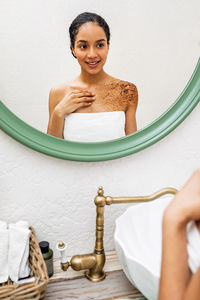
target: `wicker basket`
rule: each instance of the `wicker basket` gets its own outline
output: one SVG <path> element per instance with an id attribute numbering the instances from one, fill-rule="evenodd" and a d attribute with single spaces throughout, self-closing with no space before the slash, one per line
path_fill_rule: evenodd
<path id="1" fill-rule="evenodd" d="M 34 299 L 45 299 L 45 294 L 46 286 L 49 280 L 46 265 L 44 260 L 38 243 L 36 237 L 34 229 L 31 226 L 29 229 L 31 230 L 29 247 L 29 264 L 31 271 L 30 276 L 37 278 L 35 282 L 20 284 L 18 285 L 13 283 L 9 277 L 8 281 L 0 285 L 0 299 L 9 300 L 13 299 L 16 300 L 20 300 L 25 299 L 29 300 Z"/>

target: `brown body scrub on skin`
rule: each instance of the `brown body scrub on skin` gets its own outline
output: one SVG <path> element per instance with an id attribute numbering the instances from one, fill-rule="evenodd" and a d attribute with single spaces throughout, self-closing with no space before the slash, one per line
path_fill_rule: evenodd
<path id="1" fill-rule="evenodd" d="M 96 100 L 92 103 L 90 107 L 85 108 L 81 108 L 75 111 L 75 113 L 83 112 L 87 113 L 120 111 L 122 111 L 126 112 L 128 105 L 132 103 L 133 104 L 136 102 L 137 98 L 137 89 L 135 85 L 126 81 L 118 80 L 113 82 L 102 84 L 93 88 L 89 89 L 92 92 L 96 95 Z"/>
<path id="2" fill-rule="evenodd" d="M 134 104 L 136 102 L 137 98 L 137 89 L 135 85 L 131 83 L 125 81 L 119 80 L 121 81 L 110 83 L 112 84 L 104 84 L 102 88 L 96 91 L 97 93 L 97 100 L 95 101 L 101 102 L 102 105 L 106 108 L 112 111 L 126 111 L 127 108 L 129 104 L 130 103 Z"/>
<path id="3" fill-rule="evenodd" d="M 100 110 L 107 111 L 126 111 L 127 107 L 128 107 L 129 103 L 135 103 L 135 102 L 137 98 L 137 89 L 135 85 L 131 83 L 125 81 L 119 80 L 119 81 L 107 84 L 105 84 L 93 90 L 96 95 L 96 99 L 94 103 L 90 106 L 90 111 L 95 111 L 93 110 L 100 111 Z"/>

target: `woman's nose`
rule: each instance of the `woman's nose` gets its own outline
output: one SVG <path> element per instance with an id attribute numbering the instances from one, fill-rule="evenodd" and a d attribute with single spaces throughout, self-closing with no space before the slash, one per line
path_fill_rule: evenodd
<path id="1" fill-rule="evenodd" d="M 87 54 L 88 57 L 96 57 L 97 56 L 96 49 L 95 49 L 92 47 L 90 47 Z"/>

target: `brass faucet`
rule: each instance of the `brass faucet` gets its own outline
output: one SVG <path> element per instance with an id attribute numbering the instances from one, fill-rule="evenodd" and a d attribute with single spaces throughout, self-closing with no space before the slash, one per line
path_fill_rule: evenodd
<path id="1" fill-rule="evenodd" d="M 61 267 L 64 271 L 68 271 L 67 270 L 70 265 L 74 270 L 78 271 L 83 270 L 87 270 L 85 274 L 88 279 L 94 282 L 100 281 L 104 279 L 106 275 L 103 269 L 106 259 L 105 255 L 103 242 L 104 226 L 104 206 L 107 205 L 125 203 L 131 203 L 146 202 L 154 200 L 166 194 L 177 194 L 178 190 L 170 187 L 164 188 L 148 196 L 124 197 L 113 197 L 107 196 L 105 198 L 103 188 L 101 185 L 98 190 L 97 195 L 94 200 L 96 207 L 97 214 L 96 217 L 96 239 L 94 251 L 93 253 L 80 255 L 76 255 L 71 258 L 70 262 L 61 263 Z M 65 244 L 63 242 L 59 242 L 58 249 L 62 250 Z"/>

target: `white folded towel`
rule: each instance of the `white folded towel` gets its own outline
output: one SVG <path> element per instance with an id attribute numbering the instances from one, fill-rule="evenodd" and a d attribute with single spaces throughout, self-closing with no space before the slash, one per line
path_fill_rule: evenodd
<path id="1" fill-rule="evenodd" d="M 8 232 L 7 225 L 5 222 L 1 221 L 0 222 L 0 283 L 6 282 L 8 279 Z"/>
<path id="2" fill-rule="evenodd" d="M 19 278 L 23 278 L 29 276 L 30 272 L 29 264 L 28 260 L 29 254 L 29 245 L 30 231 L 28 228 L 28 223 L 25 221 L 20 221 L 15 224 L 9 224 L 9 240 L 8 261 L 8 270 L 9 276 L 11 280 L 17 283 L 17 282 Z"/>
<path id="3" fill-rule="evenodd" d="M 188 258 L 188 262 L 190 269 L 193 272 L 191 273 L 195 273 L 200 266 L 200 233 L 195 223 L 195 222 L 192 221 L 188 223 L 187 228 L 187 244 Z"/>

